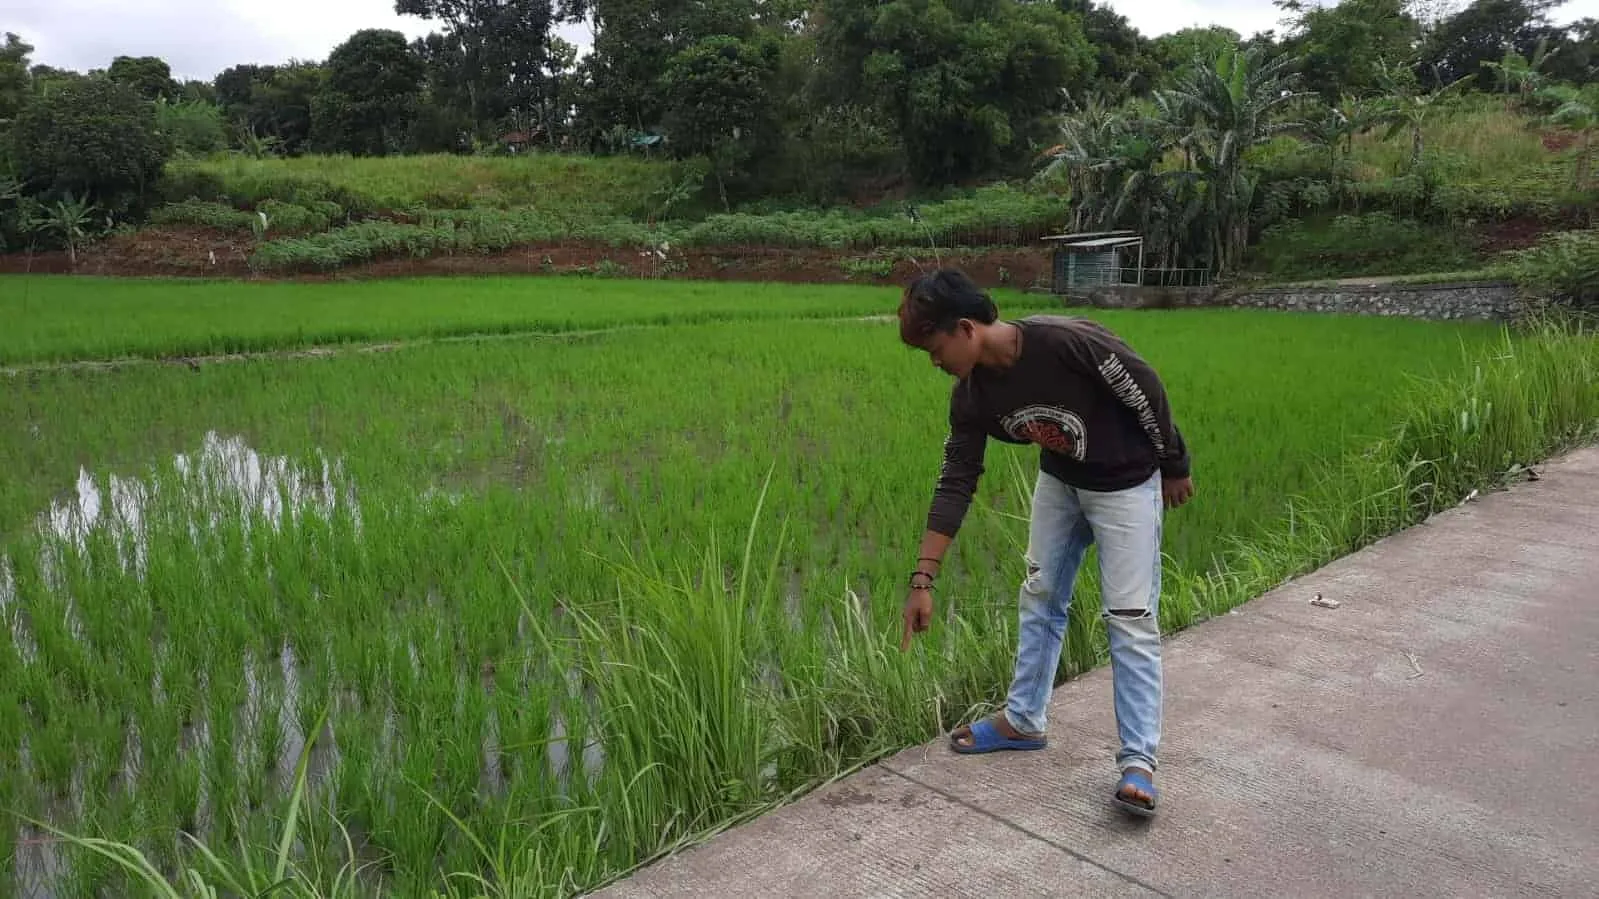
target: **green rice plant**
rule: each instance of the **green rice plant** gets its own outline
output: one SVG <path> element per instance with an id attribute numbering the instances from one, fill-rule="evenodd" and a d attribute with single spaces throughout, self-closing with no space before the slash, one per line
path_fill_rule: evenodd
<path id="1" fill-rule="evenodd" d="M 0 707 L 15 701 L 30 743 L 52 740 L 46 712 L 67 732 L 105 727 L 108 708 L 128 709 L 148 750 L 179 744 L 169 776 L 147 770 L 130 783 L 144 831 L 171 835 L 172 869 L 223 888 L 198 840 L 247 888 L 271 883 L 280 828 L 293 805 L 266 768 L 302 734 L 327 754 L 305 777 L 286 894 L 573 895 L 991 708 L 1008 679 L 1035 449 L 991 446 L 988 475 L 940 582 L 937 624 L 909 653 L 898 651 L 899 603 L 939 461 L 950 383 L 861 309 L 892 307 L 893 291 L 866 291 L 851 318 L 737 317 L 751 300 L 743 286 L 716 285 L 685 304 L 684 322 L 616 330 L 580 341 L 479 340 L 313 359 L 261 359 L 220 366 L 36 371 L 0 396 L 0 462 L 21 475 L 0 483 L 0 543 L 40 646 L 37 660 L 0 683 Z M 1161 369 L 1195 458 L 1198 500 L 1169 517 L 1163 626 L 1177 629 L 1226 608 L 1295 566 L 1445 502 L 1394 460 L 1436 457 L 1476 478 L 1493 470 L 1448 458 L 1535 459 L 1539 443 L 1508 443 L 1499 430 L 1554 432 L 1592 412 L 1590 400 L 1516 406 L 1497 392 L 1514 373 L 1527 397 L 1569 390 L 1593 368 L 1555 369 L 1587 345 L 1477 325 L 1214 310 L 1162 314 L 1094 312 Z M 39 516 L 88 482 L 104 497 L 142 495 L 143 567 L 123 569 L 116 541 L 102 531 L 77 554 L 70 598 L 48 588 Z M 1075 607 L 1060 678 L 1104 661 L 1090 561 Z M 109 797 L 87 797 L 85 820 L 54 825 L 136 845 L 135 816 Z M 1457 396 L 1411 401 L 1411 380 L 1472 391 L 1470 430 L 1418 413 Z M 41 818 L 54 781 L 14 780 L 18 809 Z M 682 297 L 668 294 L 619 312 L 670 322 Z M 68 740 L 56 740 L 60 783 L 91 762 Z M 275 659 L 292 648 L 297 698 Z M 94 603 L 74 635 L 69 601 Z M 546 298 L 551 308 L 586 302 L 582 293 Z M 149 658 L 115 649 L 147 641 Z M 725 302 L 726 321 L 699 318 Z M 252 695 L 245 674 L 272 685 Z"/>
<path id="2" fill-rule="evenodd" d="M 240 841 L 237 858 L 225 858 L 205 842 L 189 837 L 198 865 L 186 866 L 175 879 L 155 864 L 146 853 L 129 842 L 79 835 L 35 820 L 30 823 L 94 857 L 105 861 L 138 884 L 150 895 L 164 899 L 183 899 L 218 896 L 223 889 L 236 896 L 286 895 L 327 897 L 364 896 L 365 891 L 357 892 L 359 871 L 353 847 L 345 834 L 349 862 L 331 877 L 309 880 L 293 863 L 293 850 L 304 829 L 301 818 L 308 793 L 308 766 L 312 746 L 309 742 L 299 758 L 284 817 L 271 852 L 266 854 Z"/>
<path id="3" fill-rule="evenodd" d="M 0 295 L 0 312 L 13 326 L 0 331 L 0 364 L 137 357 L 164 357 L 291 349 L 356 342 L 541 332 L 563 334 L 628 326 L 878 315 L 892 309 L 897 293 L 891 288 L 849 285 L 721 284 L 621 280 L 580 284 L 554 277 L 423 278 L 324 284 L 15 276 Z M 1053 302 L 1001 291 L 1009 307 L 1044 308 Z"/>
<path id="4" fill-rule="evenodd" d="M 1297 576 L 1464 501 L 1474 492 L 1502 487 L 1522 478 L 1538 462 L 1599 438 L 1599 335 L 1586 323 L 1559 314 L 1530 321 L 1526 334 L 1515 340 L 1507 332 L 1501 346 L 1467 357 L 1474 364 L 1466 377 L 1423 379 L 1404 393 L 1405 402 L 1392 430 L 1380 440 L 1349 452 L 1296 499 L 1291 513 L 1257 537 L 1233 539 L 1222 566 L 1202 577 L 1185 576 L 1178 590 L 1193 593 L 1207 614 L 1218 614 Z"/>

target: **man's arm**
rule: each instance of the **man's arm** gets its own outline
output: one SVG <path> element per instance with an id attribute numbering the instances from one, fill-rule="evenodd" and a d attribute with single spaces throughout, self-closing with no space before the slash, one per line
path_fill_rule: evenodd
<path id="1" fill-rule="evenodd" d="M 932 585 L 941 567 L 943 555 L 956 536 L 975 492 L 978 480 L 982 472 L 987 433 L 963 415 L 957 395 L 951 401 L 950 431 L 944 446 L 944 460 L 927 518 L 927 525 L 920 543 L 915 570 L 903 613 L 904 625 L 901 641 L 901 651 L 907 651 L 915 634 L 930 628 L 933 612 Z"/>
<path id="2" fill-rule="evenodd" d="M 987 433 L 964 416 L 953 400 L 949 433 L 944 445 L 944 458 L 929 511 L 920 556 L 926 558 L 941 559 L 944 550 L 957 534 L 968 510 L 984 467 Z"/>
<path id="3" fill-rule="evenodd" d="M 1091 373 L 1100 380 L 1113 396 L 1134 414 L 1143 432 L 1155 450 L 1163 476 L 1170 479 L 1183 479 L 1190 475 L 1190 457 L 1184 440 L 1174 421 L 1169 400 L 1162 381 L 1152 367 L 1123 341 L 1098 323 L 1084 322 L 1067 341 L 1068 352 L 1076 366 Z"/>

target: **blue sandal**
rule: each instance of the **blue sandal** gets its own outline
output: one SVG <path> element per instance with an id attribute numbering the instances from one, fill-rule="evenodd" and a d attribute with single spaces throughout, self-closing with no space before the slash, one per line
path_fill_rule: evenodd
<path id="1" fill-rule="evenodd" d="M 951 748 L 956 752 L 964 754 L 977 754 L 1005 750 L 1037 750 L 1045 748 L 1048 739 L 1042 736 L 1019 739 L 1012 739 L 1004 736 L 990 719 L 983 719 L 970 726 L 972 741 L 971 745 L 963 745 L 952 735 L 950 739 Z"/>
<path id="2" fill-rule="evenodd" d="M 1140 770 L 1129 769 L 1124 771 L 1113 796 L 1114 801 L 1121 807 L 1130 813 L 1142 817 L 1152 817 L 1155 813 L 1155 809 L 1158 793 L 1149 776 Z M 1134 786 L 1151 797 L 1147 804 L 1140 801 L 1124 798 L 1123 791 L 1129 785 Z"/>

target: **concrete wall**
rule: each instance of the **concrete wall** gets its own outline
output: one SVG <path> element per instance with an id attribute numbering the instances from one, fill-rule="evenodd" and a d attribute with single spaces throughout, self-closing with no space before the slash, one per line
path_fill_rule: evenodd
<path id="1" fill-rule="evenodd" d="M 1293 287 L 1247 290 L 1225 290 L 1213 288 L 1114 287 L 1079 291 L 1062 299 L 1069 305 L 1135 309 L 1140 308 L 1244 307 L 1294 311 L 1414 317 L 1436 320 L 1513 320 L 1519 316 L 1524 306 L 1514 286 L 1500 283 L 1457 283 L 1429 285 L 1342 285 L 1319 287 Z"/>

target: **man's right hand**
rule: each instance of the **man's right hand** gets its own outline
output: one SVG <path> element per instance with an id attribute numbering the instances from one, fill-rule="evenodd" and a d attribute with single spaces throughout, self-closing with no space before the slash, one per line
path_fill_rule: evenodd
<path id="1" fill-rule="evenodd" d="M 930 590 L 920 589 L 911 589 L 905 602 L 903 615 L 904 625 L 901 646 L 901 652 L 908 651 L 911 644 L 913 635 L 927 630 L 931 624 L 933 609 L 932 594 Z"/>

